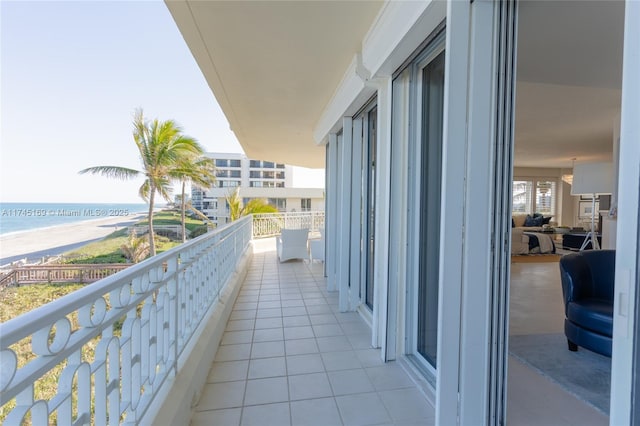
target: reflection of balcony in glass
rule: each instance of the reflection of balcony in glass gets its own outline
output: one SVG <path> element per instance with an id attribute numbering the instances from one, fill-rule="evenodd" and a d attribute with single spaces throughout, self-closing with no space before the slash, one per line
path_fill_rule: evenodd
<path id="1" fill-rule="evenodd" d="M 239 170 L 230 170 L 229 173 L 231 178 L 241 178 L 241 171 Z"/>
<path id="2" fill-rule="evenodd" d="M 250 167 L 253 168 L 260 168 L 261 166 L 261 161 L 257 160 L 250 160 Z"/>
<path id="3" fill-rule="evenodd" d="M 265 168 L 274 168 L 275 166 L 276 165 L 272 162 L 264 161 L 262 163 L 262 167 Z"/>
<path id="4" fill-rule="evenodd" d="M 249 177 L 252 178 L 257 179 L 261 178 L 261 172 L 257 171 L 250 171 L 250 173 Z"/>
<path id="5" fill-rule="evenodd" d="M 220 178 L 224 178 L 228 177 L 228 171 L 226 170 L 217 170 L 216 173 L 216 177 Z"/>
<path id="6" fill-rule="evenodd" d="M 265 179 L 274 179 L 275 175 L 276 174 L 272 171 L 264 171 L 262 177 Z"/>
<path id="7" fill-rule="evenodd" d="M 285 173 L 283 172 L 279 172 L 277 173 L 276 174 L 276 178 L 279 179 L 285 179 Z"/>
<path id="8" fill-rule="evenodd" d="M 278 163 L 277 165 L 276 163 L 276 168 L 280 169 L 284 169 L 285 167 L 285 165 L 283 164 Z"/>
<path id="9" fill-rule="evenodd" d="M 234 167 L 238 168 L 241 167 L 241 160 L 237 159 L 233 159 L 229 160 L 229 167 Z"/>
<path id="10" fill-rule="evenodd" d="M 233 187 L 237 187 L 240 186 L 240 181 L 232 180 L 220 180 L 217 182 L 217 186 L 220 188 L 229 187 L 229 188 Z"/>
<path id="11" fill-rule="evenodd" d="M 215 162 L 216 167 L 227 167 L 228 161 L 225 159 L 216 159 Z"/>

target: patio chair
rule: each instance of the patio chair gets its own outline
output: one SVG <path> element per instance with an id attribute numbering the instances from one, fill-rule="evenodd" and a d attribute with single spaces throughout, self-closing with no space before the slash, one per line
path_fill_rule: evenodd
<path id="1" fill-rule="evenodd" d="M 281 235 L 276 238 L 277 250 L 279 261 L 282 262 L 293 259 L 309 260 L 308 245 L 308 239 L 309 229 L 281 229 Z"/>

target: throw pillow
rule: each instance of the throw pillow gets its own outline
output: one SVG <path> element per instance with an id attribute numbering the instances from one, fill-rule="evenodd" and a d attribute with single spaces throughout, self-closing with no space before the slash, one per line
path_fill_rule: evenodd
<path id="1" fill-rule="evenodd" d="M 552 218 L 553 217 L 544 217 L 543 215 L 542 225 L 549 224 L 550 224 L 550 222 Z"/>
<path id="2" fill-rule="evenodd" d="M 527 227 L 538 227 L 542 226 L 543 218 L 542 216 L 535 217 L 528 215 L 526 216 L 524 226 Z"/>
<path id="3" fill-rule="evenodd" d="M 524 226 L 527 227 L 531 227 L 535 226 L 534 223 L 534 219 L 531 215 L 527 215 L 525 219 Z"/>

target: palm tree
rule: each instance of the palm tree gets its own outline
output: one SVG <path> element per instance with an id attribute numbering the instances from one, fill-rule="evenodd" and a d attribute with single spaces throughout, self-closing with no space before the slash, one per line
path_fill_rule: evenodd
<path id="1" fill-rule="evenodd" d="M 182 236 L 182 242 L 186 242 L 186 233 L 185 218 L 186 204 L 185 190 L 186 184 L 189 180 L 193 185 L 204 188 L 210 188 L 215 182 L 215 177 L 214 172 L 215 168 L 213 159 L 201 156 L 199 157 L 194 157 L 193 161 L 189 158 L 183 158 L 174 170 L 171 171 L 171 176 L 177 179 L 181 182 L 181 214 Z"/>
<path id="2" fill-rule="evenodd" d="M 243 204 L 239 194 L 239 188 L 236 188 L 233 192 L 226 197 L 227 204 L 229 205 L 230 220 L 234 221 L 243 216 L 260 213 L 277 213 L 278 211 L 274 206 L 270 205 L 263 199 L 250 199 L 245 206 Z"/>
<path id="3" fill-rule="evenodd" d="M 150 249 L 149 242 L 144 240 L 143 238 L 137 237 L 136 233 L 133 229 L 130 233 L 129 238 L 125 244 L 121 245 L 121 250 L 123 254 L 128 261 L 132 263 L 137 263 L 145 259 L 150 253 Z"/>
<path id="4" fill-rule="evenodd" d="M 144 175 L 144 181 L 139 190 L 139 195 L 149 204 L 148 215 L 150 256 L 156 255 L 153 224 L 153 212 L 156 193 L 162 196 L 165 200 L 169 201 L 171 193 L 171 178 L 170 173 L 182 159 L 196 156 L 204 151 L 195 139 L 182 134 L 182 130 L 173 120 L 161 121 L 157 120 L 149 121 L 145 120 L 142 109 L 138 109 L 134 114 L 133 129 L 133 138 L 139 152 L 142 165 L 141 170 L 132 169 L 118 166 L 98 166 L 82 169 L 79 173 L 99 174 L 107 177 L 125 180 Z"/>

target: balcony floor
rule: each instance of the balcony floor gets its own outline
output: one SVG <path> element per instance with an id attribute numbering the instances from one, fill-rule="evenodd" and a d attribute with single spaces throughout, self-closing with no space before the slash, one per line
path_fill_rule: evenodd
<path id="1" fill-rule="evenodd" d="M 380 359 L 379 351 L 370 347 L 370 328 L 357 313 L 340 313 L 338 309 L 338 293 L 327 292 L 322 264 L 294 261 L 281 264 L 277 261 L 274 240 L 255 240 L 254 258 L 233 309 L 205 387 L 192 416 L 191 425 L 275 425 L 430 425 L 435 423 L 435 413 L 433 408 L 400 366 L 392 362 L 384 364 Z"/>

